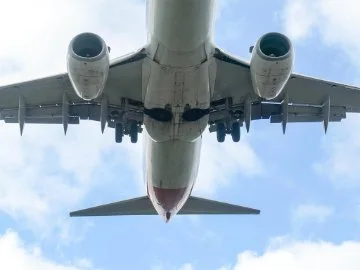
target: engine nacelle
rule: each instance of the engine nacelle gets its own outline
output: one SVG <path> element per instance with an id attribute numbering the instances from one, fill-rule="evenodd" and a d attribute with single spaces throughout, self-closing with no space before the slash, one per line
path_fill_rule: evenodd
<path id="1" fill-rule="evenodd" d="M 283 34 L 272 32 L 264 35 L 259 39 L 253 49 L 250 64 L 251 75 L 253 88 L 256 94 L 260 97 L 270 100 L 275 98 L 280 94 L 287 82 L 291 74 L 294 60 L 293 48 L 290 39 Z"/>
<path id="2" fill-rule="evenodd" d="M 81 98 L 85 100 L 91 100 L 96 98 L 101 95 L 102 91 L 103 91 L 107 80 L 109 68 L 109 51 L 103 39 L 97 35 L 92 33 L 83 33 L 74 37 L 69 44 L 67 58 L 67 68 L 69 77 L 76 94 Z"/>

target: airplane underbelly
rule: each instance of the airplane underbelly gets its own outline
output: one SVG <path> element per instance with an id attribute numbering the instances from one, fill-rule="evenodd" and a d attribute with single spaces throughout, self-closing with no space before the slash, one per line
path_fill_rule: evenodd
<path id="1" fill-rule="evenodd" d="M 145 98 L 144 106 L 147 110 L 158 109 L 171 112 L 171 118 L 166 121 L 159 121 L 152 115 L 144 115 L 146 163 L 144 170 L 148 194 L 157 212 L 168 219 L 179 211 L 189 197 L 197 175 L 199 163 L 201 144 L 201 135 L 207 126 L 209 117 L 207 113 L 198 119 L 187 119 L 183 113 L 198 109 L 206 111 L 210 105 L 209 79 L 206 64 L 202 67 L 197 69 L 171 69 L 163 70 L 156 64 L 151 74 Z"/>
<path id="2" fill-rule="evenodd" d="M 193 67 L 176 68 L 167 66 L 160 65 L 151 61 L 151 75 L 148 82 L 144 100 L 144 106 L 148 112 L 157 109 L 171 115 L 169 119 L 162 121 L 150 114 L 145 113 L 144 120 L 144 125 L 148 133 L 152 139 L 159 142 L 174 139 L 178 139 L 188 141 L 192 141 L 200 137 L 208 123 L 208 115 L 206 112 L 210 106 L 210 97 L 209 68 L 210 60 Z M 195 118 L 191 119 L 184 117 L 185 112 L 189 113 L 195 112 Z M 204 113 L 197 117 L 196 112 Z"/>
<path id="3" fill-rule="evenodd" d="M 148 18 L 147 25 L 150 37 L 155 39 L 169 50 L 179 52 L 188 52 L 194 50 L 203 44 L 203 42 L 211 37 L 213 30 L 214 5 L 215 1 L 213 0 L 158 0 L 151 0 L 149 6 L 150 14 L 155 14 L 156 10 L 156 16 L 149 16 Z"/>
<path id="4" fill-rule="evenodd" d="M 213 28 L 214 0 L 153 0 L 148 3 L 149 15 L 148 20 L 149 42 L 147 49 L 148 58 L 144 60 L 143 72 L 146 84 L 143 90 L 145 139 L 145 165 L 144 170 L 148 194 L 157 212 L 168 219 L 179 211 L 189 197 L 198 173 L 202 135 L 208 124 L 211 92 L 214 81 L 210 81 L 210 74 L 215 62 L 211 56 L 214 50 L 211 40 Z M 150 15 L 156 12 L 156 16 Z"/>
<path id="5" fill-rule="evenodd" d="M 197 176 L 198 170 L 201 145 L 201 137 L 191 142 L 176 139 L 160 142 L 156 142 L 146 135 L 145 142 L 145 148 L 147 159 L 145 166 L 145 177 L 147 184 L 148 195 L 152 201 L 154 206 L 158 212 L 162 215 L 170 212 L 172 216 L 180 209 L 189 197 Z"/>

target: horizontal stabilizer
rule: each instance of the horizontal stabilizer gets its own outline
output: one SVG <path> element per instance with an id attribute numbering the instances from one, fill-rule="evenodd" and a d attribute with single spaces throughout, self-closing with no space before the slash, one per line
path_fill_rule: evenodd
<path id="1" fill-rule="evenodd" d="M 105 216 L 128 215 L 158 215 L 150 200 L 147 196 L 145 196 L 136 198 L 117 202 L 98 206 L 85 209 L 69 213 L 71 217 L 86 216 Z M 183 214 L 259 214 L 260 210 L 240 206 L 196 197 L 190 196 L 189 198 L 178 214 L 182 215 Z"/>
<path id="2" fill-rule="evenodd" d="M 105 216 L 128 215 L 156 215 L 157 213 L 150 200 L 147 196 L 137 198 L 111 203 L 89 208 L 69 213 L 71 217 L 84 216 Z"/>
<path id="3" fill-rule="evenodd" d="M 185 204 L 178 214 L 260 214 L 260 210 L 250 208 L 232 204 L 211 200 L 190 196 Z"/>

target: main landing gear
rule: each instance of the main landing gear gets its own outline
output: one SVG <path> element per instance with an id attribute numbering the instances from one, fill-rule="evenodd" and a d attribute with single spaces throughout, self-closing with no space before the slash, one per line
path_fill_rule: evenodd
<path id="1" fill-rule="evenodd" d="M 236 121 L 237 122 L 233 122 L 230 126 L 230 128 L 226 127 L 225 123 L 223 122 L 216 123 L 216 127 L 217 141 L 221 143 L 225 141 L 225 138 L 227 134 L 231 134 L 231 135 L 233 142 L 239 142 L 240 140 L 240 122 Z"/>
<path id="2" fill-rule="evenodd" d="M 122 123 L 116 123 L 115 126 L 115 139 L 116 143 L 121 143 L 124 135 L 129 135 L 132 143 L 136 143 L 138 140 L 138 133 L 141 132 L 141 127 L 137 124 L 139 123 L 132 121 L 134 122 L 129 123 L 126 125 L 125 125 Z"/>
<path id="3" fill-rule="evenodd" d="M 115 139 L 116 143 L 120 143 L 122 142 L 123 134 L 124 136 L 123 124 L 121 123 L 116 123 L 115 126 Z"/>

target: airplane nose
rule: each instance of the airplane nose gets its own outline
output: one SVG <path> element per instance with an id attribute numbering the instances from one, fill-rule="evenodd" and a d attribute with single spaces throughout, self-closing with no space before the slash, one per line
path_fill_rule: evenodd
<path id="1" fill-rule="evenodd" d="M 167 188 L 163 188 L 153 187 L 155 197 L 158 204 L 166 214 L 166 219 L 169 220 L 171 216 L 171 212 L 176 208 L 182 199 L 183 199 L 186 192 L 187 188 L 172 188 L 174 189 Z"/>

